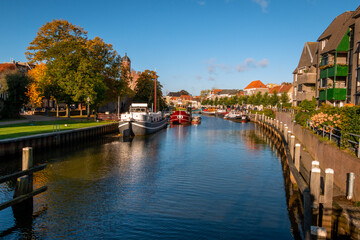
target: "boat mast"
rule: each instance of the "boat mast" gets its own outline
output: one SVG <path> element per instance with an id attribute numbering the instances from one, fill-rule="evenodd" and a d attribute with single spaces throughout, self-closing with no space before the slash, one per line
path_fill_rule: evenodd
<path id="1" fill-rule="evenodd" d="M 155 97 L 154 98 L 154 108 L 155 112 L 157 112 L 157 108 L 156 105 L 157 107 L 156 102 L 156 91 L 157 93 L 156 88 L 156 83 L 157 79 L 156 72 L 156 68 L 155 71 L 155 77 L 154 86 L 155 84 L 154 89 L 155 89 L 154 92 Z"/>

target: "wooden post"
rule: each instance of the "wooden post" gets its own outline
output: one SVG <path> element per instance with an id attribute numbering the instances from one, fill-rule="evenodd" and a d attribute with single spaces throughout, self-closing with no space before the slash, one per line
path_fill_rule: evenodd
<path id="1" fill-rule="evenodd" d="M 322 226 L 325 227 L 328 234 L 327 238 L 331 238 L 332 222 L 332 214 L 333 194 L 333 188 L 334 174 L 334 170 L 330 168 L 326 168 L 328 169 L 325 169 L 325 177 L 324 196 L 323 211 L 322 222 Z"/>
<path id="2" fill-rule="evenodd" d="M 290 139 L 290 143 L 289 145 L 290 149 L 291 159 L 294 160 L 294 155 L 295 141 L 295 136 L 293 135 L 291 135 Z"/>
<path id="3" fill-rule="evenodd" d="M 28 174 L 30 175 L 23 176 L 17 179 L 16 185 L 13 197 L 14 198 L 30 193 L 33 191 L 33 174 Z M 29 199 L 24 201 L 18 204 L 13 206 L 13 211 L 15 218 L 17 218 L 26 213 L 26 215 L 32 214 L 33 208 L 33 202 L 32 198 Z M 33 149 L 30 147 L 25 147 L 27 148 L 23 148 L 22 163 L 22 171 L 32 168 L 33 164 Z"/>
<path id="4" fill-rule="evenodd" d="M 311 236 L 311 231 L 310 233 L 312 219 L 311 202 L 310 190 L 308 188 L 304 190 L 303 195 L 303 202 L 304 220 L 304 224 L 303 226 L 304 230 L 305 240 L 310 240 Z"/>
<path id="5" fill-rule="evenodd" d="M 316 209 L 319 207 L 320 189 L 320 175 L 321 171 L 320 168 L 316 167 L 312 167 L 311 173 L 310 186 L 310 191 L 311 195 L 313 198 L 313 208 L 317 208 Z"/>
<path id="6" fill-rule="evenodd" d="M 296 168 L 300 173 L 300 155 L 301 145 L 299 144 L 295 144 L 294 162 Z"/>
<path id="7" fill-rule="evenodd" d="M 284 128 L 284 136 L 286 143 L 287 141 L 287 136 L 288 128 L 286 125 Z"/>
<path id="8" fill-rule="evenodd" d="M 319 168 L 319 161 L 315 161 L 317 160 L 313 161 L 312 162 L 312 168 L 316 167 Z"/>

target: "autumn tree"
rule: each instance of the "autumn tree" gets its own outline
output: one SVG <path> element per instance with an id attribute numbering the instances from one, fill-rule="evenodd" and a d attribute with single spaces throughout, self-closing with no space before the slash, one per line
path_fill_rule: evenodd
<path id="1" fill-rule="evenodd" d="M 67 104 L 74 103 L 82 103 L 89 99 L 92 107 L 96 108 L 106 99 L 113 99 L 124 89 L 124 84 L 120 82 L 121 63 L 120 58 L 113 48 L 111 44 L 106 44 L 101 38 L 97 37 L 88 41 L 87 33 L 83 28 L 74 25 L 64 20 L 55 20 L 46 24 L 40 28 L 36 37 L 30 44 L 26 53 L 28 60 L 33 63 L 45 63 L 47 67 L 46 74 L 47 78 L 51 81 L 52 96 L 59 102 L 63 102 Z"/>
<path id="2" fill-rule="evenodd" d="M 40 107 L 42 102 L 43 97 L 47 97 L 50 98 L 50 95 L 46 93 L 49 91 L 49 86 L 51 83 L 46 76 L 46 65 L 43 63 L 40 64 L 35 66 L 35 67 L 28 71 L 29 81 L 28 89 L 27 90 L 26 95 L 28 96 L 29 100 L 29 105 L 30 103 L 32 107 Z"/>

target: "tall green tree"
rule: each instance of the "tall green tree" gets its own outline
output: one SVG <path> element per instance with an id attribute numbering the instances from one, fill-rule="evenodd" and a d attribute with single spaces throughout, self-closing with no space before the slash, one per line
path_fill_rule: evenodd
<path id="1" fill-rule="evenodd" d="M 52 83 L 49 85 L 50 93 L 58 102 L 64 102 L 68 104 L 76 102 L 84 102 L 90 98 L 90 104 L 95 108 L 101 104 L 104 100 L 114 100 L 120 95 L 128 92 L 124 81 L 120 81 L 121 65 L 120 57 L 113 48 L 111 44 L 106 44 L 101 38 L 97 37 L 91 40 L 88 40 L 86 31 L 82 28 L 74 25 L 64 20 L 55 20 L 47 23 L 40 28 L 37 35 L 28 48 L 26 54 L 29 61 L 35 63 L 45 62 L 47 66 L 46 74 Z"/>
<path id="2" fill-rule="evenodd" d="M 6 90 L 7 96 L 4 102 L 4 107 L 3 105 L 2 111 L 0 115 L 4 118 L 18 118 L 19 116 L 20 110 L 26 102 L 27 102 L 28 98 L 26 94 L 27 90 L 27 86 L 29 82 L 29 79 L 27 75 L 20 71 L 12 71 L 3 76 L 0 82 L 6 86 Z M 5 84 L 4 79 L 6 82 Z"/>
<path id="3" fill-rule="evenodd" d="M 270 103 L 272 107 L 277 106 L 278 102 L 279 104 L 280 99 L 276 90 L 274 90 L 274 91 L 270 98 Z"/>
<path id="4" fill-rule="evenodd" d="M 263 96 L 262 95 L 262 99 L 261 104 L 265 107 L 269 106 L 270 102 L 270 97 L 268 92 L 265 92 Z"/>
<path id="5" fill-rule="evenodd" d="M 145 71 L 141 73 L 139 79 L 138 77 L 137 84 L 135 90 L 135 95 L 133 100 L 134 102 L 138 102 L 147 103 L 150 107 L 154 102 L 155 93 L 154 95 L 155 82 L 155 76 L 157 81 L 156 84 L 157 107 L 160 110 L 166 107 L 166 104 L 163 97 L 162 90 L 162 86 L 158 79 L 158 77 L 154 71 L 146 70 Z"/>
<path id="6" fill-rule="evenodd" d="M 285 92 L 283 92 L 280 97 L 280 101 L 284 106 L 284 104 L 288 104 L 290 99 L 289 98 L 288 94 Z"/>

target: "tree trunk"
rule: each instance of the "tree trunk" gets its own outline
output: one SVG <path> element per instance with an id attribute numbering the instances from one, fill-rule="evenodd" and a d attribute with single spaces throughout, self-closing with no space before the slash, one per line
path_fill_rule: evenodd
<path id="1" fill-rule="evenodd" d="M 80 117 L 82 117 L 83 116 L 82 111 L 82 103 L 80 103 Z"/>
<path id="2" fill-rule="evenodd" d="M 59 117 L 59 106 L 57 100 L 56 103 L 56 117 Z"/>
<path id="3" fill-rule="evenodd" d="M 70 115 L 70 111 L 69 104 L 66 104 L 66 113 L 65 117 L 70 118 L 71 116 Z"/>

